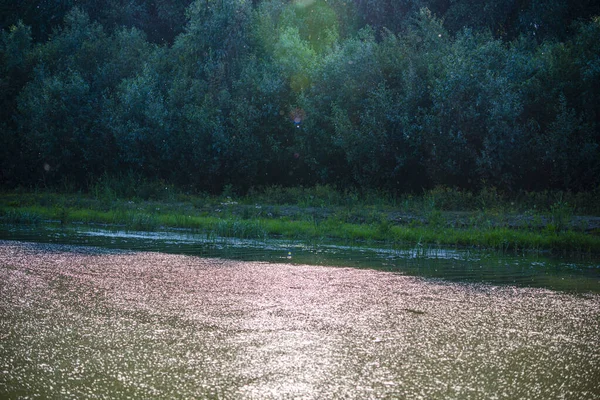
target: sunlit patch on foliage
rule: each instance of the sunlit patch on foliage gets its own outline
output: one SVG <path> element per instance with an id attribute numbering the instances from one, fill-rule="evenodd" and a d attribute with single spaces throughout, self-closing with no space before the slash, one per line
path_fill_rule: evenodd
<path id="1" fill-rule="evenodd" d="M 106 198 L 114 197 L 105 181 L 129 174 L 139 181 L 166 182 L 166 186 L 218 194 L 227 186 L 240 195 L 254 187 L 335 185 L 337 189 L 382 190 L 393 194 L 420 193 L 440 185 L 475 192 L 488 187 L 511 193 L 556 190 L 576 193 L 597 191 L 600 186 L 600 152 L 598 114 L 600 75 L 600 6 L 593 2 L 528 2 L 516 10 L 510 1 L 458 1 L 320 0 L 133 1 L 110 0 L 101 8 L 93 0 L 45 2 L 37 8 L 19 1 L 1 16 L 0 67 L 2 98 L 0 106 L 0 182 L 14 188 L 18 185 L 91 190 Z M 150 184 L 136 194 L 142 198 L 168 197 L 171 189 L 162 191 Z M 303 111 L 289 117 L 290 109 Z"/>

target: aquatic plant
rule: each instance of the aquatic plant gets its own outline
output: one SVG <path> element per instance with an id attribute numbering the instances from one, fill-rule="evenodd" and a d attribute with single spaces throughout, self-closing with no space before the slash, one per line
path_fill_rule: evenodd
<path id="1" fill-rule="evenodd" d="M 43 221 L 42 217 L 39 213 L 26 211 L 16 210 L 12 210 L 5 211 L 0 212 L 0 220 L 6 223 L 15 224 L 38 224 Z"/>
<path id="2" fill-rule="evenodd" d="M 573 215 L 573 210 L 571 206 L 566 202 L 561 199 L 552 204 L 550 208 L 550 212 L 552 223 L 557 230 L 560 231 L 567 229 L 570 225 L 571 220 Z"/>
<path id="3" fill-rule="evenodd" d="M 260 221 L 236 220 L 220 220 L 211 227 L 211 231 L 218 236 L 227 237 L 233 237 L 245 239 L 246 238 L 261 239 L 266 237 L 267 235 L 266 231 Z"/>
<path id="4" fill-rule="evenodd" d="M 570 223 L 572 209 L 559 202 L 554 209 L 555 219 L 550 221 L 537 211 L 521 215 L 510 216 L 497 210 L 481 210 L 460 215 L 430 208 L 417 210 L 408 218 L 400 218 L 392 208 L 382 209 L 370 206 L 355 209 L 338 206 L 334 208 L 305 208 L 294 206 L 247 205 L 255 202 L 256 198 L 231 200 L 225 207 L 214 200 L 207 200 L 199 209 L 190 196 L 187 203 L 173 202 L 144 202 L 128 200 L 115 200 L 109 204 L 92 198 L 54 194 L 48 195 L 19 194 L 21 201 L 15 202 L 12 193 L 0 197 L 1 220 L 5 223 L 36 224 L 47 220 L 68 223 L 106 224 L 122 226 L 130 230 L 155 230 L 165 228 L 184 228 L 220 237 L 256 238 L 281 237 L 305 241 L 334 240 L 353 243 L 380 242 L 413 245 L 417 244 L 488 248 L 504 251 L 547 250 L 600 253 L 600 237 L 586 232 L 587 226 L 584 222 L 574 225 Z M 555 220 L 562 224 L 558 227 Z"/>

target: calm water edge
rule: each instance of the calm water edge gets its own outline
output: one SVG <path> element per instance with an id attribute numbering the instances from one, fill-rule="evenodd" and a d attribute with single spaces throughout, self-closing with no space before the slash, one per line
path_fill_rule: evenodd
<path id="1" fill-rule="evenodd" d="M 0 270 L 0 398 L 50 398 L 73 399 L 139 398 L 310 399 L 450 398 L 463 399 L 600 399 L 600 268 L 594 260 L 572 260 L 439 249 L 384 249 L 298 244 L 280 241 L 245 241 L 204 237 L 180 232 L 150 233 L 4 226 L 0 232 Z"/>

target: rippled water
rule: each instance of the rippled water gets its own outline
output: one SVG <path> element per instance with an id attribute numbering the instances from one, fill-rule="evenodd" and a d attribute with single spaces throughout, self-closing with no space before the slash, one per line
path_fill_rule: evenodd
<path id="1" fill-rule="evenodd" d="M 244 240 L 214 237 L 183 231 L 151 232 L 136 232 L 117 230 L 64 227 L 0 225 L 0 240 L 6 239 L 37 242 L 94 246 L 105 248 L 160 252 L 251 261 L 262 261 L 377 269 L 417 276 L 461 282 L 471 282 L 544 288 L 573 293 L 600 293 L 600 259 L 551 258 L 537 254 L 502 254 L 491 252 L 438 248 L 434 246 L 401 248 L 364 246 L 349 246 L 329 245 L 320 240 L 317 245 L 281 240 Z"/>
<path id="2" fill-rule="evenodd" d="M 479 399 L 483 398 L 574 399 L 600 399 L 600 346 L 600 295 L 597 290 L 554 290 L 510 284 L 494 284 L 454 281 L 407 275 L 398 268 L 413 261 L 427 271 L 441 265 L 470 262 L 464 253 L 438 251 L 438 258 L 390 250 L 376 262 L 383 270 L 342 267 L 342 255 L 373 254 L 376 250 L 310 249 L 274 244 L 268 261 L 229 260 L 186 251 L 175 254 L 139 250 L 147 236 L 134 241 L 133 234 L 113 234 L 114 246 L 125 239 L 133 250 L 53 244 L 0 241 L 0 398 L 296 398 L 317 399 L 336 398 Z M 563 263 L 560 268 L 575 271 L 576 281 L 584 281 L 583 288 L 599 284 L 593 266 Z M 312 254 L 338 266 L 310 265 L 295 262 Z M 485 265 L 482 255 L 472 255 L 470 261 Z M 508 266 L 526 260 L 518 257 L 504 262 Z"/>

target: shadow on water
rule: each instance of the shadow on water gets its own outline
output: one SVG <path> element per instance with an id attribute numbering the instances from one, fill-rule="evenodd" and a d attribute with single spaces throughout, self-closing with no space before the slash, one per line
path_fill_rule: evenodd
<path id="1" fill-rule="evenodd" d="M 504 254 L 491 251 L 448 249 L 433 247 L 415 247 L 401 248 L 383 245 L 375 247 L 353 245 L 343 246 L 321 242 L 317 244 L 302 243 L 286 240 L 250 240 L 216 237 L 209 237 L 205 234 L 182 231 L 147 232 L 69 227 L 0 225 L 0 239 L 74 245 L 69 251 L 104 254 L 116 251 L 148 251 L 249 261 L 282 262 L 298 264 L 320 265 L 375 269 L 415 276 L 458 282 L 477 282 L 501 285 L 512 285 L 524 287 L 535 287 L 573 293 L 600 293 L 600 259 L 557 258 L 538 254 Z"/>

